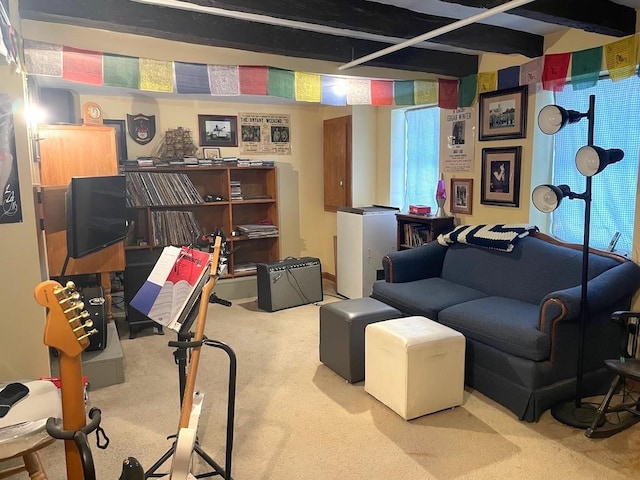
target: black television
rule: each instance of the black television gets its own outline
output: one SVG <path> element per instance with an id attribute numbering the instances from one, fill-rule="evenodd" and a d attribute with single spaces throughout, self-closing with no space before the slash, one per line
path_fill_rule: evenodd
<path id="1" fill-rule="evenodd" d="M 66 196 L 67 252 L 69 258 L 80 258 L 121 241 L 126 237 L 127 224 L 126 215 L 126 183 L 124 174 L 111 176 L 72 177 Z"/>

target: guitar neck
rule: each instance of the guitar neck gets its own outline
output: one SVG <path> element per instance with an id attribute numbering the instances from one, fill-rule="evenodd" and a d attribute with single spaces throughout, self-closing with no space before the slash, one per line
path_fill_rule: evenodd
<path id="1" fill-rule="evenodd" d="M 221 238 L 218 236 L 215 241 L 212 261 L 211 276 L 203 288 L 200 299 L 196 328 L 194 335 L 194 341 L 197 342 L 203 340 L 210 295 L 216 283 L 218 265 L 221 246 Z M 187 428 L 189 425 L 189 421 L 193 404 L 193 399 L 200 356 L 201 346 L 197 346 L 192 349 L 191 356 L 184 394 L 183 397 L 179 428 Z"/>
<path id="2" fill-rule="evenodd" d="M 62 353 L 60 355 L 60 369 L 63 421 L 63 429 L 69 431 L 77 431 L 86 425 L 86 419 L 84 395 L 84 386 L 82 383 L 82 377 L 81 356 L 70 357 Z M 73 440 L 64 440 L 67 475 L 67 480 L 84 480 L 84 475 L 82 460 L 79 450 Z"/>

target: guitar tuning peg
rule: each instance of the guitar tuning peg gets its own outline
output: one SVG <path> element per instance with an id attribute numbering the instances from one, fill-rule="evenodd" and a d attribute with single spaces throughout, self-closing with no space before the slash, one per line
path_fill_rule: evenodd
<path id="1" fill-rule="evenodd" d="M 98 331 L 97 329 L 93 329 L 89 331 L 85 333 L 86 334 L 79 337 L 78 336 L 78 340 L 81 340 L 90 336 L 99 332 Z"/>
<path id="2" fill-rule="evenodd" d="M 93 327 L 94 324 L 92 320 L 88 320 L 87 322 L 73 329 L 73 333 L 74 332 L 78 331 L 84 328 L 89 328 Z"/>
<path id="3" fill-rule="evenodd" d="M 70 295 L 62 300 L 59 301 L 59 304 L 62 304 L 71 301 L 77 302 L 81 298 L 80 293 L 76 291 L 77 292 L 74 292 Z"/>
<path id="4" fill-rule="evenodd" d="M 70 312 L 74 310 L 83 310 L 85 305 L 84 304 L 83 302 L 79 302 L 72 305 L 72 306 L 65 310 L 64 311 L 65 314 Z"/>
<path id="5" fill-rule="evenodd" d="M 69 319 L 68 320 L 69 323 L 71 323 L 75 321 L 81 319 L 79 320 L 85 319 L 90 317 L 90 315 L 88 311 L 84 310 L 82 311 L 81 311 L 79 315 L 76 316 Z"/>
<path id="6" fill-rule="evenodd" d="M 75 290 L 76 286 L 74 282 L 72 281 L 67 281 L 65 285 L 65 289 L 70 290 Z"/>

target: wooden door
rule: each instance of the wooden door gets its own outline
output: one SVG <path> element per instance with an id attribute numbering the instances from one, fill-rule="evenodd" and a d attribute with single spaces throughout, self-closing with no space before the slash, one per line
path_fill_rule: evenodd
<path id="1" fill-rule="evenodd" d="M 352 178 L 351 155 L 352 120 L 351 116 L 324 120 L 323 137 L 324 181 L 324 210 L 335 212 L 342 206 L 352 207 Z"/>

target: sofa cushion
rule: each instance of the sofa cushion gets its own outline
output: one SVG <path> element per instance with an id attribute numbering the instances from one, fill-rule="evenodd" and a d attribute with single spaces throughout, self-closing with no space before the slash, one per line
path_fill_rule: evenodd
<path id="1" fill-rule="evenodd" d="M 410 282 L 398 283 L 388 283 L 383 280 L 374 282 L 371 297 L 397 308 L 407 314 L 425 316 L 433 320 L 437 320 L 439 311 L 452 305 L 487 296 L 480 291 L 461 285 L 453 283 L 438 277 L 434 277 Z"/>
<path id="2" fill-rule="evenodd" d="M 512 252 L 504 252 L 460 244 L 451 245 L 445 257 L 441 278 L 482 291 L 489 295 L 508 297 L 537 305 L 548 293 L 581 284 L 582 251 L 555 244 L 536 237 L 526 237 L 519 240 Z M 619 264 L 617 260 L 598 255 L 591 254 L 589 258 L 589 279 Z"/>
<path id="3" fill-rule="evenodd" d="M 535 361 L 540 361 L 550 358 L 550 337 L 538 330 L 539 314 L 539 305 L 498 296 L 491 296 L 468 301 L 442 309 L 438 317 L 439 322 L 460 332 L 466 337 L 486 344 L 508 353 Z"/>

